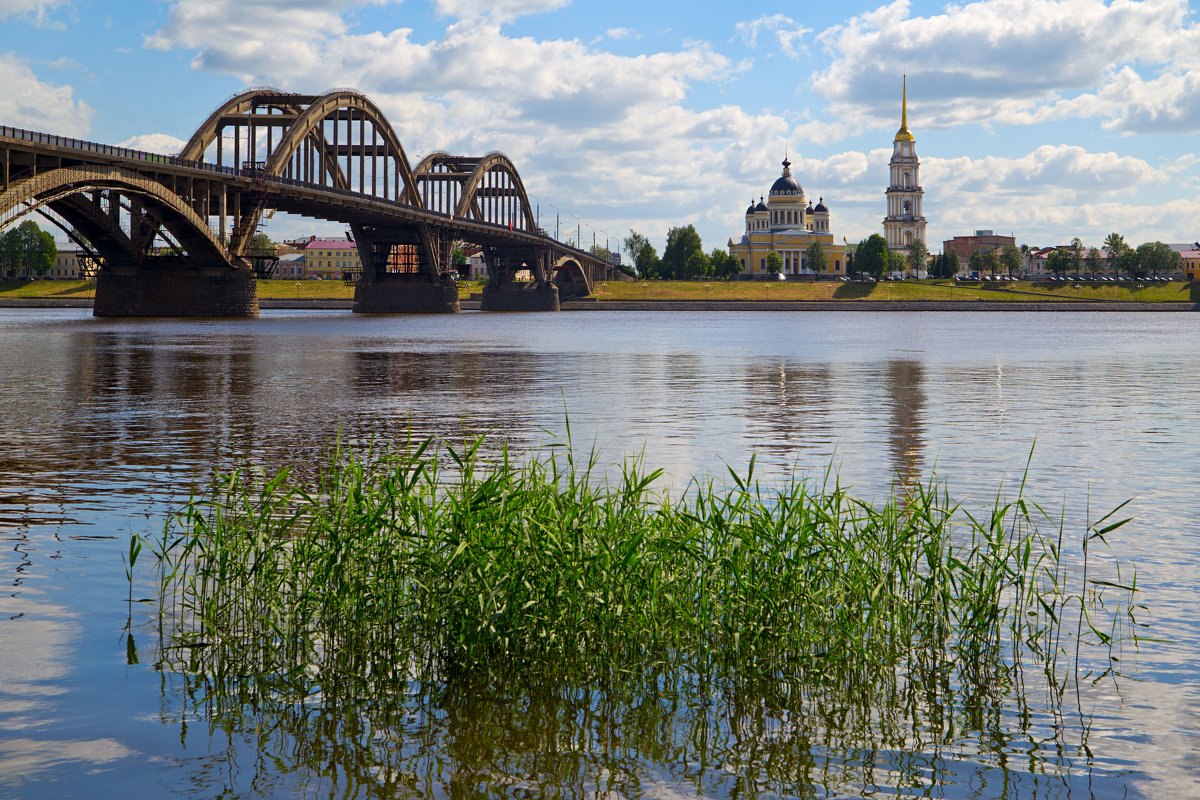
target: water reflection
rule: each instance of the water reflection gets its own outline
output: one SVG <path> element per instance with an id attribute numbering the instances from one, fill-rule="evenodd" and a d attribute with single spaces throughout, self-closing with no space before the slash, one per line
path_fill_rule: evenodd
<path id="1" fill-rule="evenodd" d="M 829 794 L 863 794 L 869 777 L 890 790 L 964 797 L 1067 794 L 1193 796 L 1200 786 L 1198 673 L 1200 521 L 1193 495 L 1200 439 L 1200 386 L 1193 354 L 1200 318 L 1192 315 L 719 315 L 662 314 L 462 315 L 452 319 L 266 315 L 255 322 L 96 321 L 78 313 L 4 311 L 0 313 L 0 393 L 11 413 L 0 431 L 0 572 L 5 584 L 0 616 L 0 741 L 0 775 L 57 736 L 69 744 L 115 742 L 129 754 L 117 761 L 54 762 L 26 774 L 21 792 L 119 797 L 162 790 L 157 764 L 178 764 L 177 785 L 215 795 L 232 782 L 249 795 L 325 782 L 322 764 L 338 764 L 340 782 L 374 780 L 363 794 L 465 794 L 492 778 L 497 793 L 612 785 L 631 795 L 755 793 L 769 772 L 780 794 L 804 795 L 826 780 Z M 1136 523 L 1118 533 L 1117 550 L 1136 555 L 1153 633 L 1166 640 L 1121 657 L 1138 665 L 1139 680 L 1112 690 L 1083 686 L 1081 705 L 1094 726 L 1089 755 L 1076 738 L 1054 739 L 1055 726 L 1079 732 L 1041 707 L 1017 710 L 995 698 L 955 712 L 913 704 L 916 728 L 856 744 L 837 739 L 811 705 L 768 706 L 733 693 L 689 696 L 644 692 L 606 726 L 601 720 L 602 686 L 538 690 L 500 685 L 473 698 L 447 695 L 420 708 L 387 706 L 369 723 L 306 707 L 229 722 L 230 731 L 186 708 L 187 691 L 163 675 L 170 726 L 154 721 L 163 701 L 150 652 L 128 668 L 122 635 L 127 613 L 121 556 L 129 532 L 154 533 L 192 485 L 241 456 L 270 465 L 317 463 L 331 441 L 434 436 L 453 440 L 487 431 L 521 446 L 541 444 L 563 431 L 566 410 L 577 446 L 601 445 L 609 462 L 640 451 L 676 485 L 694 474 L 744 466 L 753 450 L 763 476 L 842 464 L 844 478 L 868 496 L 898 479 L 908 485 L 936 463 L 958 499 L 990 501 L 1002 477 L 1018 475 L 1036 438 L 1031 494 L 1077 519 L 1135 496 Z M 340 745 L 322 737 L 338 725 L 361 725 L 362 745 Z M 452 746 L 463 760 L 434 763 L 433 751 Z M 482 740 L 492 734 L 513 745 L 507 756 Z M 259 751 L 280 756 L 279 769 L 257 760 Z M 82 775 L 91 767 L 114 767 L 112 777 Z M 353 767 L 369 743 L 378 756 Z M 538 722 L 521 715 L 530 707 L 546 710 Z M 259 769 L 275 782 L 253 785 Z"/>
<path id="2" fill-rule="evenodd" d="M 923 421 L 925 398 L 923 387 L 924 369 L 920 363 L 912 360 L 890 360 L 884 365 L 886 393 L 890 409 L 888 445 L 894 471 L 901 486 L 910 488 L 921 478 L 923 467 Z"/>

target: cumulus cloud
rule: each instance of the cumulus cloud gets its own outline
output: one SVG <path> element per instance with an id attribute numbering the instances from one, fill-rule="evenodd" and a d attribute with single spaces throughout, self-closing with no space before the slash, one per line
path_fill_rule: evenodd
<path id="1" fill-rule="evenodd" d="M 1131 130 L 1155 122 L 1193 131 L 1200 122 L 1196 84 L 1191 72 L 1200 57 L 1200 29 L 1190 23 L 1188 0 L 982 0 L 946 7 L 941 15 L 910 17 L 910 0 L 894 0 L 890 4 L 852 18 L 819 34 L 818 39 L 831 55 L 830 65 L 815 77 L 814 90 L 830 100 L 834 115 L 850 122 L 887 124 L 895 99 L 899 75 L 906 72 L 916 91 L 909 96 L 926 126 L 951 126 L 970 122 L 1027 124 L 1069 116 L 1111 116 L 1111 126 Z M 1151 69 L 1157 75 L 1165 64 L 1166 74 L 1144 82 L 1134 69 Z M 1173 104 L 1184 108 L 1167 114 L 1164 107 Z"/>
<path id="2" fill-rule="evenodd" d="M 11 53 L 0 54 L 0 86 L 6 87 L 4 92 L 0 92 L 0 118 L 10 125 L 75 137 L 83 137 L 89 132 L 93 110 L 83 102 L 75 99 L 71 86 L 58 86 L 40 81 L 26 62 Z"/>
<path id="3" fill-rule="evenodd" d="M 179 153 L 187 142 L 171 135 L 159 133 L 152 133 L 133 136 L 117 144 L 117 146 L 154 153 L 166 155 L 175 155 Z"/>

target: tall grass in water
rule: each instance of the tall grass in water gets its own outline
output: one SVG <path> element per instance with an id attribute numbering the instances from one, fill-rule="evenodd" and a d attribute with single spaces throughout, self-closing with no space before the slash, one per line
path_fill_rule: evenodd
<path id="1" fill-rule="evenodd" d="M 430 441 L 385 454 L 335 451 L 313 482 L 292 481 L 287 469 L 270 477 L 240 470 L 216 478 L 205 496 L 193 498 L 156 546 L 164 615 L 164 658 L 260 697 L 370 697 L 405 689 L 409 681 L 500 674 L 587 676 L 667 670 L 691 680 L 794 681 L 809 687 L 872 687 L 902 680 L 934 688 L 945 683 L 987 691 L 1009 666 L 1028 660 L 1055 674 L 1073 636 L 1111 647 L 1125 639 L 1134 585 L 1107 574 L 1082 585 L 1063 566 L 1064 533 L 1023 496 L 973 517 L 955 506 L 935 480 L 877 505 L 851 496 L 831 473 L 818 483 L 795 479 L 767 488 L 754 475 L 731 472 L 728 483 L 695 482 L 678 496 L 654 487 L 661 474 L 633 460 L 609 476 L 554 449 L 520 460 L 506 450 L 485 460 L 480 441 L 438 454 Z M 1085 533 L 1094 544 L 1122 523 L 1105 520 Z"/>

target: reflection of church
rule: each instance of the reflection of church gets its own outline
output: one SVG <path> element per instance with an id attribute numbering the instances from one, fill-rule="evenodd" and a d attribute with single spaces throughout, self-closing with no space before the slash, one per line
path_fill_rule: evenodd
<path id="1" fill-rule="evenodd" d="M 771 187 L 766 202 L 762 199 L 756 204 L 752 201 L 745 215 L 746 229 L 739 241 L 729 240 L 728 247 L 732 256 L 739 260 L 742 274 L 763 276 L 769 272 L 767 260 L 771 252 L 778 253 L 782 261 L 782 274 L 787 275 L 815 274 L 808 264 L 806 251 L 815 242 L 819 242 L 824 252 L 826 264 L 822 274 L 841 275 L 845 274 L 845 247 L 835 243 L 830 228 L 830 214 L 821 197 L 815 207 L 805 197 L 803 189 L 791 174 L 791 162 L 785 157 L 782 174 Z"/>

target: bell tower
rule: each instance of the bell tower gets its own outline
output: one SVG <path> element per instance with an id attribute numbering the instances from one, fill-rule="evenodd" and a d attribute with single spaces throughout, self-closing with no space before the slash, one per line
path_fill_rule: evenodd
<path id="1" fill-rule="evenodd" d="M 928 246 L 926 235 L 926 223 L 922 206 L 923 192 L 919 178 L 919 162 L 915 147 L 915 138 L 907 127 L 907 96 L 905 75 L 903 87 L 901 126 L 894 138 L 893 153 L 890 163 L 890 182 L 886 191 L 887 215 L 883 221 L 885 237 L 890 250 L 905 253 L 914 240 L 919 239 Z"/>

